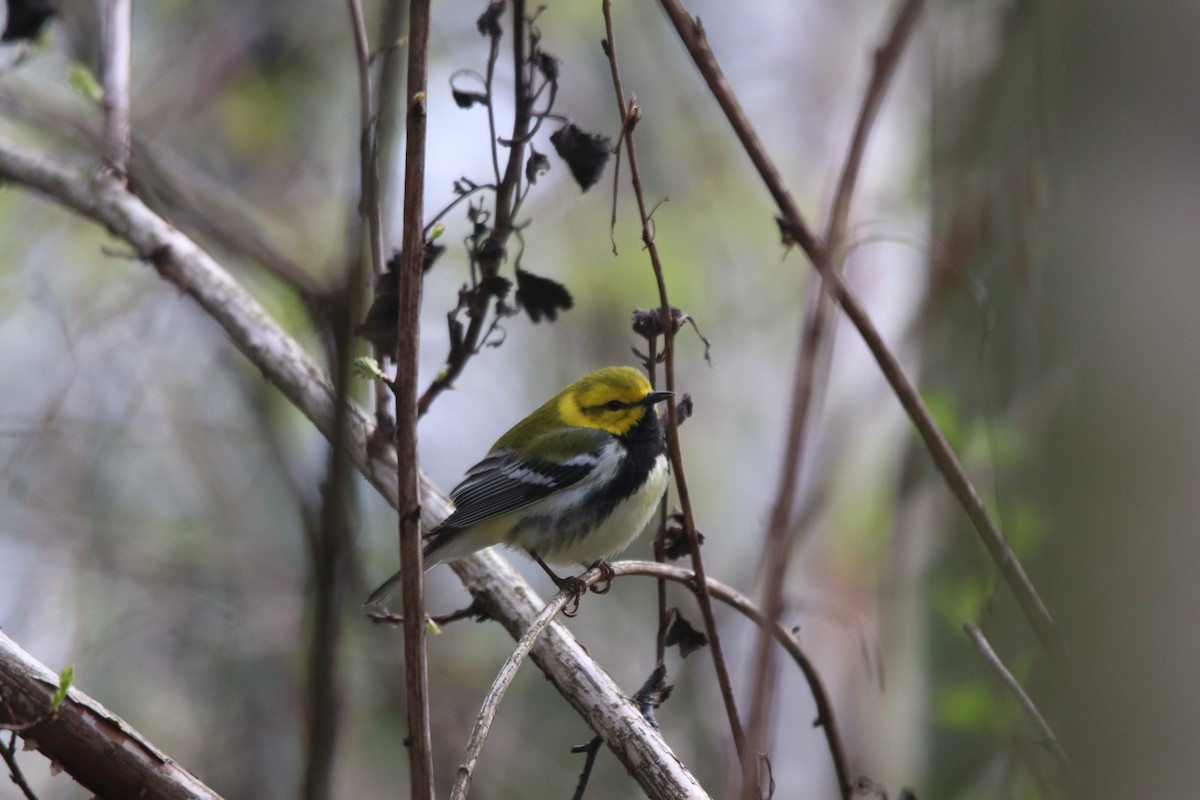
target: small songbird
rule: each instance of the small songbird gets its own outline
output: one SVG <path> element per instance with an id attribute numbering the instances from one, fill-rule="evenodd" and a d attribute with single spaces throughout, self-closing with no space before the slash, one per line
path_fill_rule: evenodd
<path id="1" fill-rule="evenodd" d="M 663 495 L 669 478 L 666 448 L 656 405 L 673 393 L 653 390 L 643 374 L 630 367 L 605 367 L 576 380 L 505 433 L 451 493 L 454 512 L 424 537 L 425 568 L 498 544 L 526 549 L 561 584 L 544 562 L 591 564 L 621 552 L 643 531 Z M 399 571 L 372 593 L 365 604 L 380 607 L 401 590 Z"/>

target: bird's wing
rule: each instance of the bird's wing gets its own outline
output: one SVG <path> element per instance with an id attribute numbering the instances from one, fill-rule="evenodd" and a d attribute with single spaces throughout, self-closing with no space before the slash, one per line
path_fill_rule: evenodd
<path id="1" fill-rule="evenodd" d="M 583 428 L 566 428 L 542 434 L 522 448 L 495 450 L 468 471 L 464 479 L 450 494 L 456 510 L 442 524 L 439 528 L 461 528 L 521 508 L 580 481 L 596 468 L 604 445 L 611 436 L 603 431 Z M 534 458 L 527 454 L 534 451 L 544 454 L 542 458 Z"/>

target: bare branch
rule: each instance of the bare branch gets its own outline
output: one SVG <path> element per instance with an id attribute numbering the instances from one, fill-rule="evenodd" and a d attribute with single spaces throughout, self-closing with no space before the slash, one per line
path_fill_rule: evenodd
<path id="1" fill-rule="evenodd" d="M 804 652 L 796 636 L 776 619 L 767 616 L 745 596 L 725 584 L 710 578 L 705 583 L 709 594 L 752 621 L 762 630 L 767 632 L 786 651 L 801 670 L 810 688 L 817 710 L 817 723 L 824 732 L 839 785 L 849 785 L 851 781 L 848 763 L 829 697 L 815 667 Z M 695 572 L 662 563 L 629 560 L 610 564 L 615 577 L 630 575 L 642 575 L 668 580 L 685 585 L 698 595 L 698 586 Z"/>
<path id="2" fill-rule="evenodd" d="M 369 234 L 369 248 L 372 268 L 375 274 L 381 274 L 385 264 L 379 191 L 378 158 L 375 124 L 372 108 L 372 97 L 370 73 L 370 50 L 362 8 L 359 0 L 346 0 L 350 15 L 355 47 L 360 100 L 360 214 L 367 222 Z"/>
<path id="3" fill-rule="evenodd" d="M 738 132 L 743 145 L 779 208 L 782 225 L 787 233 L 809 256 L 831 295 L 835 298 L 860 334 L 890 386 L 914 424 L 948 486 L 969 516 L 977 532 L 1016 598 L 1025 616 L 1045 649 L 1061 661 L 1069 658 L 1052 618 L 1016 556 L 987 510 L 976 488 L 934 420 L 920 395 L 871 320 L 860 300 L 839 273 L 830 269 L 822 247 L 814 240 L 778 171 L 758 140 L 717 65 L 701 26 L 686 13 L 678 0 L 659 0 L 715 97 Z"/>
<path id="4" fill-rule="evenodd" d="M 59 677 L 0 630 L 0 727 L 17 729 L 20 736 L 90 791 L 101 797 L 133 797 L 169 800 L 220 800 L 217 794 L 163 753 L 124 721 L 76 688 L 70 688 L 57 710 L 51 710 L 52 700 L 59 686 Z"/>
<path id="5" fill-rule="evenodd" d="M 783 583 L 800 527 L 796 524 L 794 508 L 802 461 L 815 408 L 822 404 L 832 350 L 832 302 L 819 275 L 815 292 L 808 296 L 797 355 L 791 413 L 780 475 L 760 564 L 765 578 L 764 608 L 769 618 L 776 619 L 782 613 Z M 843 236 L 851 202 L 870 129 L 921 8 L 921 0 L 904 0 L 884 45 L 877 50 L 872 75 L 862 103 L 830 211 L 822 256 L 829 260 L 826 270 L 841 274 L 844 261 Z M 756 650 L 749 728 L 749 735 L 755 750 L 764 750 L 775 683 L 769 633 L 764 628 L 759 635 Z M 743 792 L 747 797 L 756 790 L 749 782 L 753 763 L 745 762 Z M 853 789 L 847 781 L 840 786 L 842 796 L 848 799 Z"/>
<path id="6" fill-rule="evenodd" d="M 553 682 L 558 693 L 575 708 L 626 768 L 652 800 L 684 798 L 699 799 L 709 797 L 693 776 L 663 741 L 662 734 L 647 721 L 628 697 L 560 622 L 552 621 L 530 649 L 530 657 Z M 449 563 L 472 595 L 481 598 L 488 615 L 500 623 L 514 638 L 518 638 L 533 625 L 545 604 L 512 567 L 492 549 Z"/>
<path id="7" fill-rule="evenodd" d="M 973 641 L 985 660 L 1016 699 L 1039 732 L 1042 738 L 1041 744 L 1048 748 L 1067 776 L 1071 776 L 1073 771 L 1071 763 L 1053 731 L 1024 689 L 999 658 L 978 625 L 968 622 L 963 624 L 963 629 Z"/>
<path id="8" fill-rule="evenodd" d="M 518 640 L 516 647 L 501 667 L 486 695 L 465 749 L 450 796 L 451 800 L 465 800 L 471 784 L 474 769 L 502 698 L 534 644 L 546 628 L 566 605 L 579 597 L 573 590 L 568 589 L 559 592 L 540 612 Z M 595 567 L 580 578 L 583 587 L 590 588 L 601 578 L 602 571 Z"/>
<path id="9" fill-rule="evenodd" d="M 395 351 L 396 373 L 392 388 L 395 395 L 399 549 L 402 568 L 402 601 L 404 612 L 404 669 L 408 728 L 405 744 L 409 751 L 410 797 L 432 800 L 434 793 L 424 601 L 423 560 L 420 515 L 420 494 L 417 461 L 417 414 L 420 311 L 424 256 L 424 209 L 428 51 L 430 27 L 430 0 L 411 0 L 409 11 L 409 43 L 405 103 L 407 124 L 402 242 L 397 314 L 398 323 Z"/>
<path id="10" fill-rule="evenodd" d="M 621 121 L 622 133 L 629 164 L 630 178 L 639 209 L 643 241 L 649 255 L 659 294 L 664 341 L 664 380 L 666 390 L 675 392 L 674 343 L 676 328 L 665 281 L 663 266 L 655 241 L 650 210 L 645 200 L 634 142 L 633 130 L 641 116 L 635 100 L 627 104 L 621 80 L 612 25 L 611 0 L 604 0 L 602 6 L 606 29 L 605 49 L 609 62 Z M 699 577 L 698 597 L 718 681 L 735 748 L 741 757 L 745 752 L 745 740 L 728 670 L 707 589 L 706 575 L 685 473 L 682 453 L 678 432 L 679 416 L 676 396 L 672 395 L 667 402 L 667 443 L 671 466 L 690 547 L 693 568 Z"/>
<path id="11" fill-rule="evenodd" d="M 103 73 L 102 77 L 104 120 L 104 164 L 123 181 L 126 177 L 130 152 L 130 89 L 132 0 L 103 0 Z"/>

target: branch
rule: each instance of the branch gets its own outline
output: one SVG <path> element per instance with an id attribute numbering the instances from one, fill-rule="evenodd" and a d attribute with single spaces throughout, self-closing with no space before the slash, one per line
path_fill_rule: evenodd
<path id="1" fill-rule="evenodd" d="M 747 753 L 744 733 L 733 693 L 732 684 L 707 590 L 706 574 L 700 550 L 700 544 L 687 484 L 678 432 L 678 411 L 676 398 L 674 394 L 667 400 L 667 447 L 689 544 L 693 568 L 699 578 L 697 596 L 710 646 L 718 683 L 736 751 L 743 759 Z M 666 390 L 675 392 L 674 349 L 675 324 L 666 286 L 663 267 L 654 237 L 651 212 L 646 203 L 633 138 L 633 131 L 641 115 L 635 100 L 627 105 L 621 81 L 613 32 L 610 0 L 604 0 L 602 6 L 606 29 L 605 49 L 609 62 L 620 115 L 630 172 L 630 180 L 638 205 L 642 230 L 642 238 L 649 255 L 658 290 L 664 339 L 664 380 Z"/>
<path id="2" fill-rule="evenodd" d="M 372 268 L 375 274 L 381 274 L 384 268 L 382 224 L 378 188 L 378 156 L 373 114 L 370 75 L 370 51 L 362 8 L 359 0 L 346 0 L 350 14 L 355 47 L 360 99 L 360 214 L 368 223 L 369 246 Z"/>
<path id="3" fill-rule="evenodd" d="M 334 388 L 318 365 L 221 266 L 189 239 L 160 218 L 110 176 L 77 173 L 48 162 L 0 138 L 0 178 L 30 188 L 104 226 L 155 265 L 160 275 L 194 298 L 231 339 L 236 347 L 329 439 L 334 431 Z M 702 798 L 707 795 L 662 739 L 661 734 L 635 712 L 624 711 L 630 704 L 615 683 L 562 625 L 553 623 L 531 653 L 535 662 L 594 730 L 598 732 L 651 798 Z M 514 637 L 519 636 L 544 604 L 525 580 L 496 553 L 488 551 L 457 561 L 453 566 L 470 590 Z M 370 415 L 356 403 L 348 403 L 345 447 L 354 465 L 394 508 L 398 504 L 396 452 L 389 444 L 371 441 L 374 423 Z M 450 513 L 446 497 L 419 471 L 422 523 L 429 529 Z"/>
<path id="4" fill-rule="evenodd" d="M 779 480 L 760 566 L 766 577 L 763 606 L 769 618 L 777 620 L 783 609 L 783 583 L 800 528 L 795 522 L 794 505 L 811 420 L 825 397 L 817 391 L 827 387 L 828 367 L 832 353 L 832 302 L 819 277 L 817 291 L 808 297 L 798 350 L 790 421 Z M 874 69 L 862 103 L 832 204 L 821 254 L 828 262 L 823 270 L 841 274 L 844 262 L 844 235 L 851 202 L 870 129 L 920 11 L 921 0 L 904 0 L 884 45 L 876 51 Z M 764 628 L 759 635 L 756 649 L 749 731 L 755 750 L 764 750 L 775 685 L 769 634 Z M 839 787 L 843 798 L 849 798 L 853 788 L 847 780 Z M 755 789 L 744 777 L 743 794 L 749 796 Z M 750 762 L 745 763 L 744 775 L 749 775 Z"/>
<path id="5" fill-rule="evenodd" d="M 724 603 L 752 621 L 782 646 L 800 668 L 810 688 L 817 710 L 817 718 L 814 723 L 823 729 L 839 786 L 851 785 L 848 763 L 829 697 L 815 667 L 804 652 L 796 636 L 776 619 L 767 616 L 745 596 L 725 584 L 710 578 L 706 580 L 706 588 L 711 596 Z M 699 594 L 695 572 L 661 563 L 629 560 L 610 564 L 615 577 L 627 575 L 642 575 L 669 580 L 685 585 Z"/>
<path id="6" fill-rule="evenodd" d="M 426 102 L 430 21 L 430 0 L 411 0 L 409 11 L 409 41 L 406 96 L 407 126 L 403 210 L 403 225 L 397 313 L 396 372 L 392 388 L 395 396 L 398 497 L 398 527 L 404 618 L 404 672 L 408 726 L 405 744 L 409 751 L 410 797 L 432 800 L 434 793 L 423 576 L 424 572 L 420 518 L 420 494 L 417 461 L 417 413 L 420 312 L 424 252 L 423 199 L 425 186 Z"/>
<path id="7" fill-rule="evenodd" d="M 103 7 L 103 73 L 102 77 L 104 120 L 104 165 L 123 181 L 126 177 L 130 151 L 131 132 L 130 125 L 130 85 L 132 0 L 105 0 Z"/>
<path id="8" fill-rule="evenodd" d="M 498 55 L 499 37 L 492 37 L 487 67 L 486 92 L 490 102 L 486 103 L 489 125 L 492 156 L 497 183 L 495 189 L 494 220 L 484 240 L 473 245 L 473 250 L 483 244 L 483 253 L 472 252 L 472 270 L 478 265 L 485 276 L 495 274 L 506 255 L 507 242 L 518 227 L 515 218 L 520 203 L 525 149 L 530 137 L 531 111 L 529 96 L 528 71 L 525 67 L 529 31 L 524 0 L 512 0 L 513 114 L 512 132 L 507 141 L 508 157 L 501 175 L 497 149 L 499 140 L 496 135 L 493 83 L 495 65 Z M 457 380 L 468 362 L 480 349 L 486 341 L 491 329 L 485 326 L 492 295 L 480 291 L 473 278 L 468 309 L 469 322 L 460 347 L 453 350 L 444 367 L 425 389 L 418 402 L 418 413 L 423 416 L 437 397 Z"/>
<path id="9" fill-rule="evenodd" d="M 558 593 L 540 612 L 519 638 L 516 647 L 500 668 L 485 698 L 466 746 L 450 796 L 450 800 L 466 800 L 476 764 L 500 703 L 518 670 L 545 629 L 570 602 L 577 601 L 579 595 L 571 588 Z M 580 578 L 584 590 L 593 586 L 602 576 L 600 568 L 593 568 Z"/>
<path id="10" fill-rule="evenodd" d="M 562 623 L 553 620 L 531 647 L 530 656 L 559 692 L 599 735 L 651 799 L 707 798 L 705 791 L 662 739 L 662 734 L 643 717 L 638 708 L 574 637 Z M 473 556 L 449 564 L 473 596 L 480 599 L 488 616 L 501 624 L 514 638 L 518 638 L 533 625 L 546 604 L 507 562 L 493 550 L 485 550 Z"/>
<path id="11" fill-rule="evenodd" d="M 818 714 L 816 722 L 824 731 L 839 785 L 850 785 L 849 769 L 829 698 L 819 675 L 794 634 L 786 629 L 775 619 L 768 617 L 746 597 L 730 587 L 713 579 L 705 579 L 707 594 L 723 602 L 752 621 L 783 647 L 801 669 L 810 687 Z M 575 596 L 572 592 L 564 591 L 555 596 L 537 615 L 520 638 L 517 646 L 502 666 L 486 696 L 458 771 L 458 776 L 450 800 L 464 800 L 483 744 L 502 697 L 538 638 L 557 615 Z M 669 580 L 686 586 L 699 596 L 700 590 L 695 572 L 661 563 L 630 560 L 611 563 L 609 578 L 629 576 L 648 576 L 663 581 Z M 599 569 L 591 569 L 580 579 L 586 587 L 592 587 L 605 574 Z"/>
<path id="12" fill-rule="evenodd" d="M 101 797 L 131 797 L 171 800 L 220 800 L 217 794 L 159 750 L 128 724 L 81 691 L 71 687 L 57 710 L 51 711 L 52 700 L 59 686 L 59 677 L 0 630 L 0 728 L 10 728 L 90 791 Z"/>
<path id="13" fill-rule="evenodd" d="M 784 230 L 807 254 L 830 292 L 862 337 L 892 389 L 913 422 L 948 486 L 965 510 L 1044 648 L 1059 660 L 1067 660 L 1069 655 L 1060 638 L 1054 621 L 999 528 L 992 519 L 972 481 L 933 419 L 918 392 L 877 330 L 859 299 L 840 274 L 830 268 L 822 248 L 813 238 L 799 210 L 733 94 L 708 45 L 702 26 L 688 15 L 678 0 L 659 0 L 662 6 L 719 104 L 724 110 L 779 209 Z"/>
<path id="14" fill-rule="evenodd" d="M 968 622 L 963 625 L 964 631 L 969 635 L 985 660 L 1016 699 L 1042 736 L 1042 742 L 1050 751 L 1066 775 L 1070 777 L 1073 771 L 1071 763 L 1053 731 L 1023 688 L 1002 662 L 979 627 L 975 623 Z"/>

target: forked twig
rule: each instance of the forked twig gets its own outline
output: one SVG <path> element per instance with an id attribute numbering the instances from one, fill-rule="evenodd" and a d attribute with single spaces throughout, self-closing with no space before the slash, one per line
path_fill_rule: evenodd
<path id="1" fill-rule="evenodd" d="M 499 670 L 485 698 L 463 754 L 450 795 L 451 800 L 465 800 L 471 784 L 474 769 L 500 703 L 510 684 L 538 638 L 544 630 L 570 602 L 577 601 L 579 596 L 571 590 L 563 590 L 558 593 L 542 610 L 517 642 L 516 646 Z M 580 578 L 585 587 L 590 588 L 601 579 L 602 571 L 595 567 Z"/>
<path id="2" fill-rule="evenodd" d="M 809 685 L 817 710 L 816 724 L 822 728 L 829 749 L 839 784 L 850 784 L 849 768 L 830 700 L 818 673 L 794 634 L 776 620 L 771 620 L 748 598 L 725 584 L 710 578 L 705 580 L 706 594 L 724 603 L 770 633 L 799 666 Z M 574 597 L 573 592 L 565 591 L 555 596 L 530 623 L 495 678 L 482 706 L 462 760 L 451 796 L 452 800 L 465 798 L 484 742 L 503 696 L 520 666 L 546 628 Z M 686 586 L 698 596 L 701 590 L 696 573 L 686 569 L 656 562 L 630 560 L 610 563 L 611 577 L 642 576 L 671 581 Z M 580 578 L 590 588 L 601 579 L 602 570 L 593 568 Z"/>
<path id="3" fill-rule="evenodd" d="M 762 630 L 766 630 L 785 650 L 800 668 L 810 688 L 817 710 L 815 724 L 820 726 L 824 733 L 839 786 L 851 783 L 848 763 L 829 697 L 815 667 L 804 652 L 797 638 L 777 620 L 769 617 L 747 597 L 721 582 L 708 578 L 705 582 L 705 587 L 710 595 L 754 622 Z M 643 575 L 670 580 L 687 586 L 699 595 L 699 586 L 695 573 L 672 565 L 641 561 L 624 561 L 611 564 L 615 576 Z"/>

